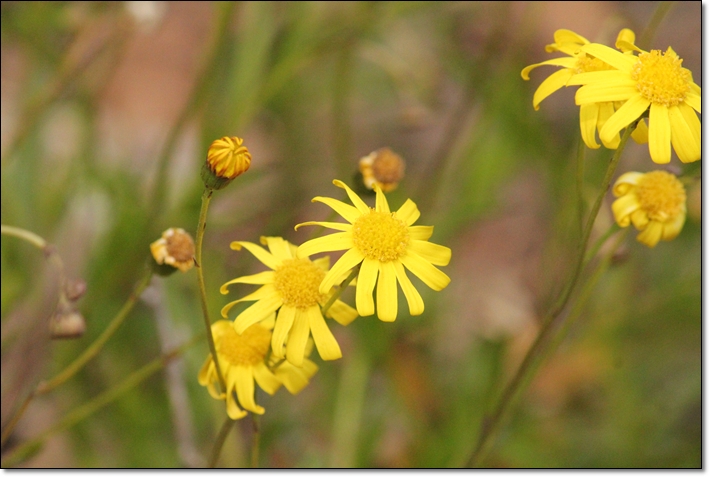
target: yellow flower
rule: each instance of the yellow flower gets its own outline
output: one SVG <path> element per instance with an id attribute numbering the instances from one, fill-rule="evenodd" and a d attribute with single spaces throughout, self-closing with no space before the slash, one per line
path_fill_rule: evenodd
<path id="1" fill-rule="evenodd" d="M 661 240 L 671 240 L 679 234 L 684 224 L 686 213 L 686 192 L 681 182 L 672 174 L 662 171 L 653 171 L 648 173 L 628 172 L 619 177 L 614 185 L 613 192 L 618 199 L 612 204 L 612 211 L 616 221 L 621 227 L 627 227 L 631 222 L 641 232 L 637 237 L 638 241 L 650 247 L 654 247 Z"/>
<path id="2" fill-rule="evenodd" d="M 190 270 L 194 264 L 194 260 L 195 246 L 192 238 L 183 228 L 170 228 L 163 232 L 161 238 L 157 240 L 150 245 L 151 254 L 158 265 L 168 265 L 183 272 Z"/>
<path id="3" fill-rule="evenodd" d="M 602 141 L 607 141 L 618 135 L 619 131 L 641 117 L 649 110 L 648 138 L 650 154 L 653 161 L 660 164 L 669 163 L 671 156 L 671 144 L 682 162 L 694 162 L 701 158 L 701 125 L 695 111 L 701 114 L 701 88 L 693 82 L 692 72 L 682 67 L 682 61 L 670 46 L 664 54 L 659 50 L 644 52 L 629 42 L 628 46 L 639 52 L 638 56 L 622 54 L 601 44 L 590 44 L 583 46 L 581 50 L 614 67 L 611 71 L 590 72 L 574 76 L 568 83 L 583 85 L 576 93 L 576 104 L 585 105 L 606 101 L 622 101 L 626 102 L 605 123 L 599 133 Z"/>
<path id="4" fill-rule="evenodd" d="M 612 70 L 613 67 L 601 60 L 593 57 L 582 51 L 582 47 L 590 43 L 587 39 L 569 30 L 561 29 L 554 33 L 555 43 L 546 46 L 546 52 L 560 51 L 570 57 L 557 58 L 528 66 L 522 70 L 521 75 L 524 80 L 529 80 L 529 73 L 538 66 L 547 65 L 563 67 L 543 81 L 535 92 L 533 98 L 533 105 L 535 110 L 539 110 L 539 104 L 547 97 L 564 86 L 568 86 L 574 76 L 582 73 Z M 621 103 L 613 101 L 599 101 L 585 104 L 580 107 L 580 129 L 583 140 L 588 147 L 594 149 L 599 148 L 596 138 L 596 133 L 614 113 Z M 617 46 L 623 51 L 628 52 L 626 45 L 634 41 L 635 35 L 630 29 L 622 29 L 617 38 Z M 604 146 L 611 149 L 615 149 L 621 140 L 618 133 L 614 136 L 602 138 Z M 638 142 L 644 142 L 644 126 L 633 137 Z"/>
<path id="5" fill-rule="evenodd" d="M 274 368 L 274 373 L 277 377 L 291 394 L 297 394 L 307 385 L 310 379 L 318 371 L 318 366 L 308 358 L 304 358 L 302 366 L 300 367 L 295 366 L 288 361 L 283 361 Z M 309 356 L 313 347 L 313 340 L 309 338 L 305 352 L 305 357 Z M 279 359 L 272 355 L 272 361 Z"/>
<path id="6" fill-rule="evenodd" d="M 363 157 L 359 161 L 359 168 L 362 175 L 364 184 L 371 191 L 376 183 L 384 192 L 390 192 L 397 188 L 398 184 L 404 176 L 405 164 L 401 157 L 388 148 L 381 148 Z"/>
<path id="7" fill-rule="evenodd" d="M 328 257 L 313 261 L 296 257 L 296 247 L 280 237 L 262 237 L 262 243 L 268 246 L 269 252 L 255 244 L 247 242 L 231 242 L 230 247 L 236 251 L 244 247 L 271 270 L 234 279 L 224 284 L 220 290 L 222 294 L 228 293 L 228 285 L 236 283 L 242 283 L 262 285 L 257 291 L 222 307 L 222 316 L 226 318 L 229 311 L 236 304 L 245 301 L 257 301 L 238 315 L 234 322 L 234 329 L 241 334 L 252 325 L 268 318 L 273 313 L 279 309 L 272 339 L 273 354 L 278 358 L 284 358 L 284 343 L 286 343 L 285 358 L 297 367 L 302 365 L 308 338 L 311 333 L 320 356 L 325 360 L 333 360 L 342 357 L 340 347 L 326 324 L 320 307 L 328 298 L 327 294 L 331 287 L 322 287 L 321 283 L 326 274 L 329 263 Z M 357 317 L 357 311 L 340 300 L 336 300 L 327 312 L 327 316 L 345 326 Z"/>
<path id="8" fill-rule="evenodd" d="M 254 381 L 266 392 L 272 396 L 283 383 L 267 366 L 265 360 L 272 334 L 270 330 L 260 324 L 255 324 L 247 329 L 240 335 L 235 332 L 232 322 L 220 319 L 211 326 L 221 371 L 227 386 L 226 394 L 219 392 L 218 378 L 213 358 L 209 356 L 198 374 L 198 380 L 200 384 L 207 387 L 210 394 L 215 399 L 226 400 L 227 413 L 231 419 L 239 419 L 247 415 L 246 410 L 259 414 L 264 414 L 264 408 L 256 404 L 254 397 Z M 233 397 L 236 392 L 237 400 Z"/>
<path id="9" fill-rule="evenodd" d="M 243 139 L 238 137 L 224 137 L 213 142 L 208 149 L 207 158 L 207 162 L 214 173 L 219 177 L 232 179 L 245 172 L 249 169 L 251 162 L 251 155 L 248 150 L 243 144 Z"/>
<path id="10" fill-rule="evenodd" d="M 329 222 L 308 222 L 297 225 L 319 225 L 341 231 L 308 241 L 298 247 L 298 257 L 304 257 L 325 251 L 347 250 L 326 275 L 320 286 L 321 294 L 342 281 L 341 277 L 361 263 L 356 289 L 356 309 L 361 316 L 371 315 L 376 311 L 372 293 L 377 283 L 377 315 L 383 321 L 394 321 L 397 316 L 397 281 L 402 288 L 412 315 L 420 315 L 424 309 L 423 300 L 407 276 L 404 267 L 408 269 L 428 286 L 438 292 L 450 283 L 449 277 L 433 265 L 444 266 L 450 262 L 451 249 L 426 241 L 433 233 L 433 226 L 412 226 L 421 214 L 412 200 L 408 199 L 396 212 L 392 213 L 382 190 L 375 184 L 376 208 L 372 209 L 342 181 L 334 180 L 333 184 L 345 190 L 355 207 L 331 198 L 317 197 L 312 200 L 329 206 L 347 220 L 349 224 Z"/>

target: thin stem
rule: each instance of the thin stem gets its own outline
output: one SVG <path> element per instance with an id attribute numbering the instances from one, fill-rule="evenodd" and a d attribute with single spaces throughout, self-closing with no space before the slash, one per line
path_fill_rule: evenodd
<path id="1" fill-rule="evenodd" d="M 150 362 L 128 376 L 125 380 L 71 411 L 62 419 L 47 429 L 40 435 L 18 447 L 2 460 L 1 467 L 6 468 L 14 466 L 30 457 L 37 452 L 48 438 L 60 432 L 70 428 L 114 401 L 126 393 L 164 367 L 172 360 L 203 338 L 201 333 L 182 345 Z"/>
<path id="2" fill-rule="evenodd" d="M 566 307 L 581 273 L 587 247 L 592 228 L 604 198 L 610 186 L 615 171 L 626 144 L 636 125 L 635 121 L 627 127 L 622 137 L 621 141 L 610 162 L 600 188 L 600 192 L 591 210 L 582 235 L 577 258 L 568 284 L 553 307 L 544 320 L 540 331 L 536 340 L 530 348 L 512 380 L 505 389 L 492 415 L 484 417 L 481 427 L 478 443 L 468 461 L 468 467 L 479 466 L 493 443 L 493 439 L 506 417 L 533 376 L 539 364 L 538 359 L 545 354 L 545 349 L 555 328 L 559 324 L 557 319 Z"/>
<path id="3" fill-rule="evenodd" d="M 585 265 L 591 261 L 597 254 L 603 245 L 612 235 L 620 230 L 620 229 L 615 222 L 609 228 L 602 236 L 598 238 L 596 242 L 591 246 L 585 255 L 584 263 Z"/>
<path id="4" fill-rule="evenodd" d="M 25 241 L 29 243 L 45 252 L 49 244 L 45 239 L 34 233 L 24 229 L 17 227 L 5 225 L 0 225 L 0 233 L 3 235 L 11 236 Z"/>
<path id="5" fill-rule="evenodd" d="M 360 267 L 359 265 L 353 269 L 345 280 L 341 284 L 333 293 L 329 299 L 323 307 L 322 312 L 324 316 L 333 304 L 340 296 L 344 290 L 357 275 L 359 271 Z"/>
<path id="6" fill-rule="evenodd" d="M 4 446 L 9 437 L 30 403 L 36 395 L 36 391 L 31 391 L 27 396 L 3 430 L 1 435 L 0 446 Z"/>
<path id="7" fill-rule="evenodd" d="M 226 439 L 234 425 L 235 421 L 228 417 L 227 417 L 220 430 L 214 443 L 210 458 L 208 465 L 209 468 L 215 468 L 217 464 L 221 451 Z"/>
<path id="8" fill-rule="evenodd" d="M 582 225 L 584 222 L 585 209 L 584 188 L 585 162 L 586 146 L 584 142 L 581 138 L 578 138 L 577 164 L 576 179 L 576 184 L 578 204 L 578 217 L 579 233 L 582 234 Z"/>
<path id="9" fill-rule="evenodd" d="M 152 273 L 150 270 L 141 281 L 137 285 L 121 309 L 112 320 L 103 332 L 84 352 L 62 371 L 53 378 L 48 381 L 39 384 L 35 394 L 40 395 L 45 394 L 57 387 L 76 374 L 84 365 L 98 354 L 104 345 L 120 326 L 134 306 L 140 296 L 150 283 L 152 277 Z"/>
<path id="10" fill-rule="evenodd" d="M 215 344 L 211 328 L 211 322 L 208 309 L 206 295 L 206 289 L 204 279 L 202 257 L 202 249 L 203 241 L 206 225 L 207 213 L 210 201 L 213 193 L 213 189 L 205 188 L 202 197 L 202 202 L 198 221 L 198 225 L 196 235 L 196 246 L 195 257 L 199 288 L 204 321 L 209 348 L 214 362 L 222 392 L 226 392 L 227 387 L 221 371 Z"/>
<path id="11" fill-rule="evenodd" d="M 251 468 L 259 468 L 259 459 L 260 437 L 261 436 L 260 429 L 260 416 L 256 414 L 252 413 L 253 432 L 254 432 L 253 436 L 251 456 Z"/>
<path id="12" fill-rule="evenodd" d="M 640 37 L 637 43 L 637 45 L 640 49 L 647 50 L 651 47 L 651 42 L 655 34 L 658 27 L 675 2 L 671 1 L 664 1 L 659 3 L 649 23 Z"/>

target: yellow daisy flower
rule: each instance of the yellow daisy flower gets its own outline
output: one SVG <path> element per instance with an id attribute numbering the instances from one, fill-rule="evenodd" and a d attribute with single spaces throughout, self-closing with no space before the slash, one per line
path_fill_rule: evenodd
<path id="1" fill-rule="evenodd" d="M 321 283 L 329 266 L 329 257 L 313 261 L 296 257 L 296 246 L 279 237 L 262 237 L 262 243 L 268 246 L 269 252 L 257 245 L 247 242 L 231 242 L 230 247 L 236 251 L 244 247 L 271 270 L 230 280 L 220 288 L 221 294 L 227 294 L 229 285 L 239 283 L 263 285 L 256 291 L 223 307 L 221 314 L 225 319 L 232 306 L 244 301 L 257 301 L 237 316 L 234 322 L 235 331 L 240 334 L 252 325 L 266 319 L 278 309 L 278 313 L 271 342 L 273 353 L 277 358 L 284 358 L 284 342 L 286 359 L 296 366 L 302 366 L 308 338 L 311 333 L 322 360 L 333 360 L 342 357 L 340 347 L 326 323 L 320 307 L 329 298 L 327 294 L 331 287 L 322 287 Z M 327 312 L 327 316 L 346 326 L 357 317 L 357 311 L 340 300 L 336 300 Z"/>
<path id="2" fill-rule="evenodd" d="M 201 385 L 206 386 L 213 399 L 226 400 L 227 412 L 230 418 L 235 420 L 246 416 L 248 410 L 257 414 L 264 414 L 264 408 L 256 404 L 254 397 L 254 381 L 271 396 L 282 385 L 282 380 L 269 370 L 265 361 L 271 338 L 271 331 L 260 324 L 254 324 L 239 335 L 234 329 L 232 322 L 220 319 L 211 326 L 221 371 L 225 379 L 227 388 L 226 393 L 218 392 L 218 378 L 213 357 L 209 355 L 198 375 L 198 380 Z M 234 396 L 236 392 L 237 401 Z"/>
<path id="3" fill-rule="evenodd" d="M 618 199 L 612 204 L 612 211 L 616 221 L 621 227 L 627 227 L 631 222 L 641 232 L 637 237 L 638 241 L 650 247 L 654 247 L 661 240 L 671 240 L 679 234 L 684 224 L 686 216 L 686 194 L 683 184 L 672 174 L 662 171 L 653 171 L 648 173 L 628 172 L 619 177 L 614 185 L 613 192 Z"/>
<path id="4" fill-rule="evenodd" d="M 701 88 L 693 82 L 692 72 L 682 67 L 682 59 L 670 48 L 664 53 L 659 50 L 645 52 L 628 43 L 638 52 L 638 56 L 623 54 L 601 44 L 590 44 L 580 47 L 582 51 L 613 66 L 613 70 L 584 73 L 573 77 L 568 83 L 583 85 L 577 92 L 575 97 L 577 105 L 586 105 L 606 101 L 621 101 L 625 102 L 605 123 L 599 133 L 601 141 L 608 141 L 618 135 L 619 131 L 649 111 L 648 139 L 650 154 L 653 161 L 660 164 L 669 163 L 671 156 L 671 144 L 682 162 L 694 162 L 701 158 L 701 124 L 695 112 L 701 113 Z"/>
<path id="5" fill-rule="evenodd" d="M 529 72 L 542 65 L 550 65 L 563 67 L 543 81 L 535 92 L 533 98 L 533 105 L 535 110 L 539 110 L 539 104 L 547 97 L 564 86 L 568 86 L 572 77 L 581 73 L 611 70 L 614 68 L 601 60 L 584 53 L 580 48 L 591 43 L 587 39 L 569 30 L 561 29 L 554 33 L 555 43 L 545 46 L 547 52 L 559 51 L 570 56 L 557 58 L 528 66 L 522 70 L 521 75 L 524 80 L 529 80 Z M 595 135 L 621 104 L 614 101 L 600 101 L 581 105 L 580 110 L 580 129 L 583 140 L 588 147 L 594 149 L 600 148 Z M 623 51 L 629 51 L 625 46 L 635 40 L 635 34 L 630 29 L 622 29 L 617 38 L 617 46 Z M 617 148 L 620 141 L 620 136 L 617 132 L 616 136 L 602 139 L 604 146 L 611 149 Z M 644 142 L 643 125 L 641 130 L 633 136 L 638 142 Z"/>
<path id="6" fill-rule="evenodd" d="M 407 300 L 411 315 L 420 315 L 424 309 L 423 300 L 409 279 L 404 268 L 408 269 L 428 286 L 438 292 L 449 284 L 450 278 L 433 265 L 444 266 L 450 262 L 451 249 L 427 241 L 433 232 L 433 226 L 412 226 L 421 214 L 412 200 L 408 199 L 396 212 L 391 212 L 387 201 L 380 187 L 375 184 L 376 206 L 373 210 L 343 182 L 334 179 L 334 184 L 346 191 L 354 207 L 332 198 L 316 197 L 312 201 L 325 203 L 347 220 L 349 224 L 329 222 L 306 222 L 295 227 L 318 224 L 341 232 L 307 241 L 298 248 L 298 257 L 305 257 L 321 252 L 347 250 L 326 275 L 320 286 L 320 292 L 323 293 L 342 281 L 342 276 L 361 263 L 356 288 L 356 308 L 360 315 L 367 316 L 375 313 L 373 291 L 377 283 L 377 315 L 383 321 L 395 321 L 397 314 L 397 281 L 401 287 Z"/>

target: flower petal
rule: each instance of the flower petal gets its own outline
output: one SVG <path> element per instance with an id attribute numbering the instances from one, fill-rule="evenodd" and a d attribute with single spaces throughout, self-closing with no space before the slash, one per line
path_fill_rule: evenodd
<path id="1" fill-rule="evenodd" d="M 407 228 L 410 235 L 410 239 L 415 240 L 428 240 L 432 236 L 434 228 L 433 226 L 411 226 Z"/>
<path id="2" fill-rule="evenodd" d="M 407 226 L 411 226 L 420 217 L 420 212 L 415 203 L 411 199 L 407 199 L 403 205 L 395 212 L 395 216 L 404 222 Z"/>
<path id="3" fill-rule="evenodd" d="M 379 262 L 379 278 L 377 282 L 377 316 L 381 321 L 392 322 L 396 320 L 398 308 L 398 301 L 396 279 L 396 271 L 393 262 Z"/>
<path id="4" fill-rule="evenodd" d="M 639 61 L 637 57 L 624 54 L 605 45 L 595 43 L 591 43 L 581 47 L 581 50 L 603 61 L 613 67 L 624 72 L 629 73 L 631 70 L 633 65 Z"/>
<path id="5" fill-rule="evenodd" d="M 400 259 L 405 267 L 432 289 L 439 291 L 446 287 L 450 283 L 450 279 L 447 275 L 420 256 L 415 253 L 408 250 Z"/>
<path id="6" fill-rule="evenodd" d="M 387 200 L 383 192 L 379 186 L 375 182 L 374 189 L 376 193 L 376 204 L 375 211 L 390 214 L 390 209 Z"/>
<path id="7" fill-rule="evenodd" d="M 261 362 L 254 366 L 253 370 L 254 378 L 260 388 L 270 395 L 272 395 L 279 389 L 282 384 L 280 380 L 269 370 L 265 363 Z"/>
<path id="8" fill-rule="evenodd" d="M 601 146 L 596 141 L 596 136 L 599 111 L 599 104 L 606 104 L 604 103 L 591 103 L 587 104 L 580 105 L 580 130 L 583 141 L 590 149 L 597 149 Z"/>
<path id="9" fill-rule="evenodd" d="M 696 93 L 691 90 L 686 96 L 684 103 L 690 106 L 699 113 L 701 113 L 701 97 L 700 93 Z"/>
<path id="10" fill-rule="evenodd" d="M 241 302 L 250 301 L 256 301 L 277 296 L 278 296 L 278 293 L 272 284 L 268 284 L 261 287 L 254 292 L 240 299 L 231 302 L 224 306 L 221 311 L 222 318 L 228 318 L 228 313 L 232 307 Z"/>
<path id="11" fill-rule="evenodd" d="M 648 127 L 645 119 L 641 119 L 638 123 L 636 128 L 631 136 L 637 144 L 644 144 L 648 143 Z"/>
<path id="12" fill-rule="evenodd" d="M 638 184 L 640 179 L 644 177 L 645 173 L 635 172 L 628 172 L 621 175 L 616 181 L 613 188 L 613 194 L 617 197 L 628 194 L 629 190 Z"/>
<path id="13" fill-rule="evenodd" d="M 239 241 L 235 241 L 230 244 L 230 248 L 239 251 L 243 247 L 249 251 L 260 261 L 267 266 L 273 270 L 280 264 L 280 261 L 264 249 L 258 245 L 248 242 Z"/>
<path id="14" fill-rule="evenodd" d="M 418 240 L 412 240 L 410 243 L 409 248 L 420 256 L 434 265 L 443 266 L 448 265 L 451 257 L 451 249 L 447 247 L 429 242 Z"/>
<path id="15" fill-rule="evenodd" d="M 556 58 L 538 63 L 525 67 L 521 72 L 521 77 L 525 80 L 530 80 L 529 74 L 532 70 L 540 66 L 548 65 L 553 66 L 558 66 L 570 69 L 575 67 L 577 62 L 576 58 L 570 57 L 564 57 L 560 58 Z"/>
<path id="16" fill-rule="evenodd" d="M 310 327 L 308 314 L 303 310 L 297 309 L 296 312 L 295 318 L 287 344 L 286 354 L 287 360 L 295 366 L 300 367 L 303 362 L 306 345 L 309 335 Z"/>
<path id="17" fill-rule="evenodd" d="M 611 143 L 618 132 L 640 117 L 646 110 L 651 103 L 637 94 L 626 101 L 607 121 L 599 132 L 600 138 L 604 143 Z"/>
<path id="18" fill-rule="evenodd" d="M 294 258 L 291 254 L 289 243 L 281 237 L 261 237 L 263 243 L 268 246 L 269 250 L 274 257 L 280 262 L 290 259 Z"/>
<path id="19" fill-rule="evenodd" d="M 333 222 L 328 222 L 310 221 L 308 222 L 300 223 L 295 226 L 295 230 L 298 230 L 300 227 L 305 226 L 316 225 L 321 226 L 332 229 L 343 231 L 348 231 L 352 229 L 352 225 L 343 223 Z"/>
<path id="20" fill-rule="evenodd" d="M 658 164 L 665 164 L 670 162 L 671 158 L 671 128 L 668 109 L 666 106 L 653 103 L 652 102 L 649 115 L 649 149 L 652 160 Z"/>
<path id="21" fill-rule="evenodd" d="M 237 395 L 239 402 L 243 408 L 257 414 L 264 414 L 264 408 L 256 404 L 254 397 L 254 393 L 255 389 L 253 372 L 251 367 L 241 366 L 235 366 L 234 368 Z"/>
<path id="22" fill-rule="evenodd" d="M 309 240 L 299 246 L 297 253 L 297 258 L 305 258 L 320 252 L 336 251 L 348 249 L 353 247 L 352 236 L 351 232 L 337 232 L 324 236 Z"/>
<path id="23" fill-rule="evenodd" d="M 678 106 L 673 106 L 668 109 L 671 132 L 671 141 L 673 148 L 681 161 L 684 163 L 694 162 L 700 159 L 701 155 L 700 140 L 700 128 L 699 121 L 695 132 L 690 125 L 686 120 L 686 117 L 693 118 L 697 121 L 697 118 L 692 108 L 686 106 L 690 111 L 689 115 L 684 114 Z"/>
<path id="24" fill-rule="evenodd" d="M 559 29 L 554 32 L 553 37 L 557 46 L 566 43 L 572 43 L 582 45 L 588 44 L 590 43 L 587 39 L 580 35 L 570 30 L 566 29 Z"/>
<path id="25" fill-rule="evenodd" d="M 240 408 L 235 400 L 232 392 L 231 391 L 227 393 L 226 402 L 227 400 L 227 413 L 229 417 L 233 420 L 237 420 L 245 417 L 248 413 Z"/>
<path id="26" fill-rule="evenodd" d="M 316 197 L 312 199 L 312 202 L 320 202 L 330 207 L 349 222 L 352 223 L 363 214 L 355 207 L 335 199 L 326 197 Z"/>
<path id="27" fill-rule="evenodd" d="M 422 297 L 413 285 L 405 272 L 404 267 L 400 261 L 395 261 L 394 263 L 397 279 L 403 291 L 409 307 L 409 311 L 412 316 L 416 316 L 422 314 L 424 310 L 424 303 Z"/>
<path id="28" fill-rule="evenodd" d="M 274 273 L 273 271 L 266 271 L 255 274 L 241 277 L 229 281 L 224 284 L 220 287 L 220 294 L 228 294 L 228 286 L 232 284 L 240 283 L 251 284 L 268 284 L 273 283 Z"/>
<path id="29" fill-rule="evenodd" d="M 345 190 L 348 196 L 354 205 L 361 214 L 368 213 L 369 211 L 369 206 L 350 188 L 343 182 L 338 180 L 334 180 L 333 184 Z"/>
<path id="30" fill-rule="evenodd" d="M 638 241 L 652 248 L 655 247 L 661 238 L 663 233 L 663 226 L 661 223 L 654 221 L 650 221 L 647 226 L 637 237 L 637 241 Z"/>
<path id="31" fill-rule="evenodd" d="M 318 371 L 318 366 L 312 361 L 308 359 L 305 359 L 301 368 L 298 368 L 287 362 L 282 363 L 275 371 L 276 376 L 281 380 L 288 391 L 292 394 L 298 394 L 308 383 L 309 378 L 313 376 Z"/>
<path id="32" fill-rule="evenodd" d="M 356 288 L 356 306 L 358 313 L 362 316 L 369 316 L 375 313 L 375 309 L 374 300 L 372 295 L 376 283 L 379 270 L 379 261 L 369 258 L 364 258 L 358 276 L 358 282 Z"/>
<path id="33" fill-rule="evenodd" d="M 282 298 L 275 294 L 274 296 L 265 298 L 258 301 L 238 315 L 234 322 L 235 331 L 240 335 L 250 326 L 266 318 L 283 304 Z"/>
<path id="34" fill-rule="evenodd" d="M 601 130 L 603 126 L 606 122 L 615 112 L 614 103 L 610 102 L 603 103 L 596 103 L 598 107 L 597 125 L 596 126 L 598 130 Z M 604 146 L 609 149 L 616 149 L 620 143 L 620 135 L 617 133 L 610 142 L 604 143 Z M 585 107 L 582 104 L 581 108 Z"/>
<path id="35" fill-rule="evenodd" d="M 330 317 L 340 324 L 346 326 L 351 323 L 354 319 L 358 317 L 358 313 L 356 309 L 348 305 L 344 302 L 338 299 L 336 300 L 327 311 L 327 316 Z"/>
<path id="36" fill-rule="evenodd" d="M 634 85 L 637 83 L 631 79 L 628 73 L 626 73 L 616 70 L 606 70 L 602 71 L 595 71 L 576 74 L 567 84 L 567 86 L 598 84 L 604 84 L 608 87 L 610 84 L 623 85 Z"/>
<path id="37" fill-rule="evenodd" d="M 615 101 L 626 101 L 635 96 L 640 96 L 634 82 L 628 84 L 612 82 L 601 82 L 588 84 L 578 89 L 575 95 L 575 103 L 578 105 L 593 103 Z"/>
<path id="38" fill-rule="evenodd" d="M 685 220 L 686 216 L 686 212 L 684 209 L 683 212 L 679 214 L 671 221 L 664 224 L 662 236 L 662 240 L 668 241 L 673 239 L 679 235 L 683 227 Z"/>
<path id="39" fill-rule="evenodd" d="M 342 352 L 335 338 L 327 325 L 319 307 L 315 306 L 307 309 L 306 314 L 308 315 L 311 333 L 317 349 L 322 359 L 326 361 L 338 359 L 342 357 Z"/>
<path id="40" fill-rule="evenodd" d="M 296 308 L 291 306 L 283 305 L 279 310 L 271 341 L 273 355 L 280 359 L 284 359 L 284 345 L 291 329 L 296 315 Z"/>
<path id="41" fill-rule="evenodd" d="M 533 106 L 535 110 L 539 110 L 539 106 L 542 101 L 550 95 L 566 85 L 570 79 L 574 74 L 570 69 L 564 69 L 555 72 L 545 79 L 536 90 L 533 96 Z"/>
<path id="42" fill-rule="evenodd" d="M 355 248 L 351 248 L 340 257 L 323 279 L 319 288 L 320 293 L 327 294 L 333 286 L 339 284 L 338 281 L 342 276 L 344 274 L 348 272 L 362 261 L 365 257 L 360 251 Z"/>
<path id="43" fill-rule="evenodd" d="M 630 223 L 631 218 L 630 215 L 641 207 L 635 194 L 627 194 L 614 201 L 612 204 L 612 211 L 617 224 L 621 227 L 627 227 Z"/>

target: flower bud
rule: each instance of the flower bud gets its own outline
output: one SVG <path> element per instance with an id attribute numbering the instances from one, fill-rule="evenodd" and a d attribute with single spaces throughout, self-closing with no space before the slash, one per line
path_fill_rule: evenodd
<path id="1" fill-rule="evenodd" d="M 177 270 L 186 272 L 194 266 L 194 260 L 195 246 L 192 238 L 183 228 L 169 228 L 163 233 L 161 238 L 152 243 L 150 246 L 151 253 L 154 259 L 154 270 L 157 274 L 165 276 L 170 274 Z"/>
<path id="2" fill-rule="evenodd" d="M 381 148 L 360 159 L 359 164 L 359 169 L 362 174 L 364 184 L 371 191 L 376 183 L 384 192 L 389 192 L 397 188 L 399 182 L 404 177 L 405 163 L 401 157 L 388 148 Z"/>
<path id="3" fill-rule="evenodd" d="M 243 139 L 236 137 L 223 137 L 223 138 L 213 141 L 208 150 L 206 162 L 204 163 L 201 174 L 204 182 L 207 187 L 214 190 L 221 189 L 227 185 L 235 178 L 248 170 L 251 163 L 251 155 L 248 150 L 243 144 Z"/>

